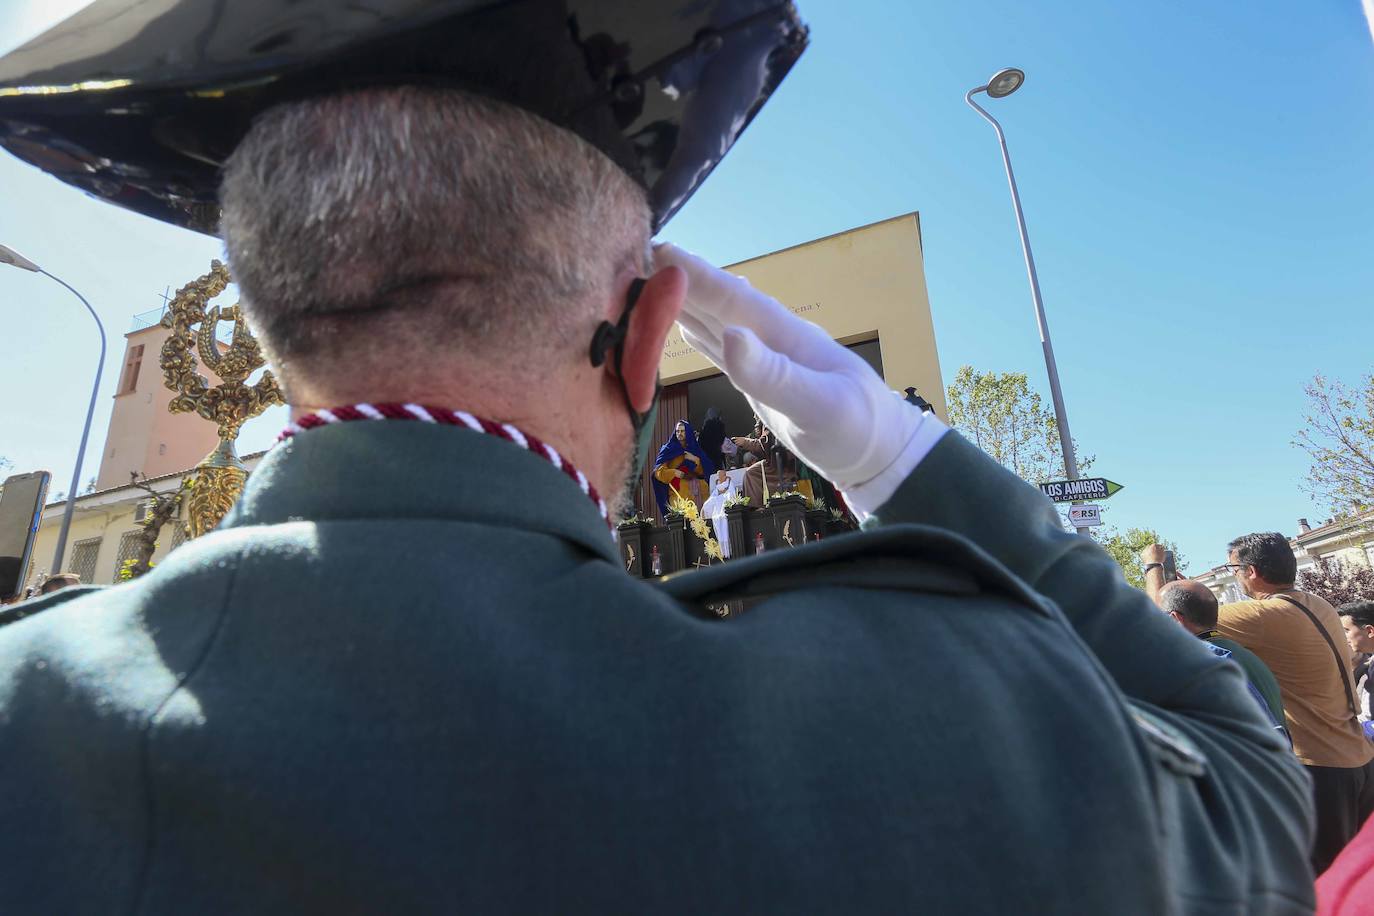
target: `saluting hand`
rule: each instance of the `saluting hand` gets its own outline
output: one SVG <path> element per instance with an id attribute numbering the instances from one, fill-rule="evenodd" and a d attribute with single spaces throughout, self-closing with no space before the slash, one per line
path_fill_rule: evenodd
<path id="1" fill-rule="evenodd" d="M 679 320 L 686 340 L 725 372 L 735 386 L 742 391 L 761 420 L 785 446 L 843 490 L 875 484 L 859 499 L 861 511 L 874 511 L 886 500 L 945 429 L 937 420 L 930 427 L 938 431 L 918 442 L 916 434 L 926 417 L 896 396 L 863 359 L 833 340 L 819 327 L 798 317 L 776 300 L 751 288 L 746 280 L 728 274 L 670 243 L 655 246 L 655 265 L 681 267 L 689 277 L 688 297 Z M 909 461 L 898 461 L 914 442 L 916 451 Z"/>

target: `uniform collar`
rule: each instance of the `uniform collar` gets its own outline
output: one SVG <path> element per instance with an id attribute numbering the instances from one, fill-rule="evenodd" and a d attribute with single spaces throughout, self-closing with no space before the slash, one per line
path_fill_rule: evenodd
<path id="1" fill-rule="evenodd" d="M 596 508 L 571 479 L 544 460 L 506 441 L 460 427 L 408 422 L 357 422 L 319 428 L 283 441 L 266 455 L 249 478 L 241 497 L 220 525 L 224 528 L 281 523 L 286 521 L 444 519 L 543 532 L 571 541 L 617 564 L 616 548 Z"/>

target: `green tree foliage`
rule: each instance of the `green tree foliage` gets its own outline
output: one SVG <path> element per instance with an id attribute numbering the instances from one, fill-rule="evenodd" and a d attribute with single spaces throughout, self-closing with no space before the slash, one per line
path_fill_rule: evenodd
<path id="1" fill-rule="evenodd" d="M 1174 553 L 1176 567 L 1181 574 L 1187 564 L 1175 543 L 1161 537 L 1154 529 L 1129 528 L 1122 534 L 1112 526 L 1107 525 L 1092 530 L 1092 537 L 1108 552 L 1121 568 L 1128 583 L 1135 587 L 1144 589 L 1145 584 L 1143 566 L 1139 554 L 1147 546 L 1158 543 Z"/>
<path id="2" fill-rule="evenodd" d="M 1364 375 L 1359 388 L 1353 389 L 1337 380 L 1329 380 L 1319 374 L 1304 388 L 1309 399 L 1304 428 L 1297 433 L 1294 444 L 1308 453 L 1311 462 L 1305 488 L 1313 495 L 1327 503 L 1339 518 L 1374 506 L 1374 375 Z"/>
<path id="3" fill-rule="evenodd" d="M 1066 477 L 1054 412 L 1030 386 L 1026 374 L 980 372 L 966 365 L 960 367 L 953 382 L 947 389 L 947 408 L 951 424 L 969 440 L 1009 470 L 1031 483 Z M 1080 472 L 1084 472 L 1093 460 L 1078 454 Z"/>
<path id="4" fill-rule="evenodd" d="M 1314 565 L 1299 572 L 1295 584 L 1298 589 L 1318 595 L 1337 607 L 1350 602 L 1374 600 L 1374 570 L 1363 564 L 1351 564 L 1330 558 L 1316 560 Z"/>

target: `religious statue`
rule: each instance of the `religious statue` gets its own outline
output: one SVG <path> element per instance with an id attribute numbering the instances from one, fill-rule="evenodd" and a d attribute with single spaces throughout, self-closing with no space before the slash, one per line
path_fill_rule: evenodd
<path id="1" fill-rule="evenodd" d="M 670 507 L 670 493 L 699 505 L 706 497 L 704 481 L 715 469 L 714 464 L 698 444 L 694 430 L 689 421 L 681 420 L 675 425 L 673 433 L 660 449 L 653 464 L 651 482 L 660 513 L 666 514 Z M 700 499 L 696 494 L 700 490 Z"/>
<path id="2" fill-rule="evenodd" d="M 218 425 L 219 445 L 198 465 L 188 494 L 189 532 L 193 538 L 215 528 L 242 491 L 248 473 L 235 451 L 234 442 L 243 423 L 284 399 L 272 371 L 265 369 L 256 384 L 247 384 L 248 376 L 266 364 L 258 343 L 244 322 L 238 303 L 224 308 L 208 304 L 231 283 L 229 272 L 223 263 L 213 259 L 210 271 L 178 290 L 160 324 L 172 330 L 161 351 L 160 361 L 167 387 L 178 394 L 168 405 L 171 413 L 193 412 Z M 228 345 L 218 340 L 216 331 L 221 321 L 234 322 Z M 213 386 L 197 370 L 197 355 L 199 363 L 219 378 L 220 384 Z"/>

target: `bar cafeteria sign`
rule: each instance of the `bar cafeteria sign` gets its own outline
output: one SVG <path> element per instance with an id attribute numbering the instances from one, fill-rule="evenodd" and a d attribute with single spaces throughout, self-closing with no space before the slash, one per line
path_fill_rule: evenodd
<path id="1" fill-rule="evenodd" d="M 1055 481 L 1040 483 L 1039 487 L 1045 495 L 1055 502 L 1066 502 L 1107 499 L 1123 488 L 1121 485 L 1104 478 L 1085 478 L 1071 481 Z"/>

